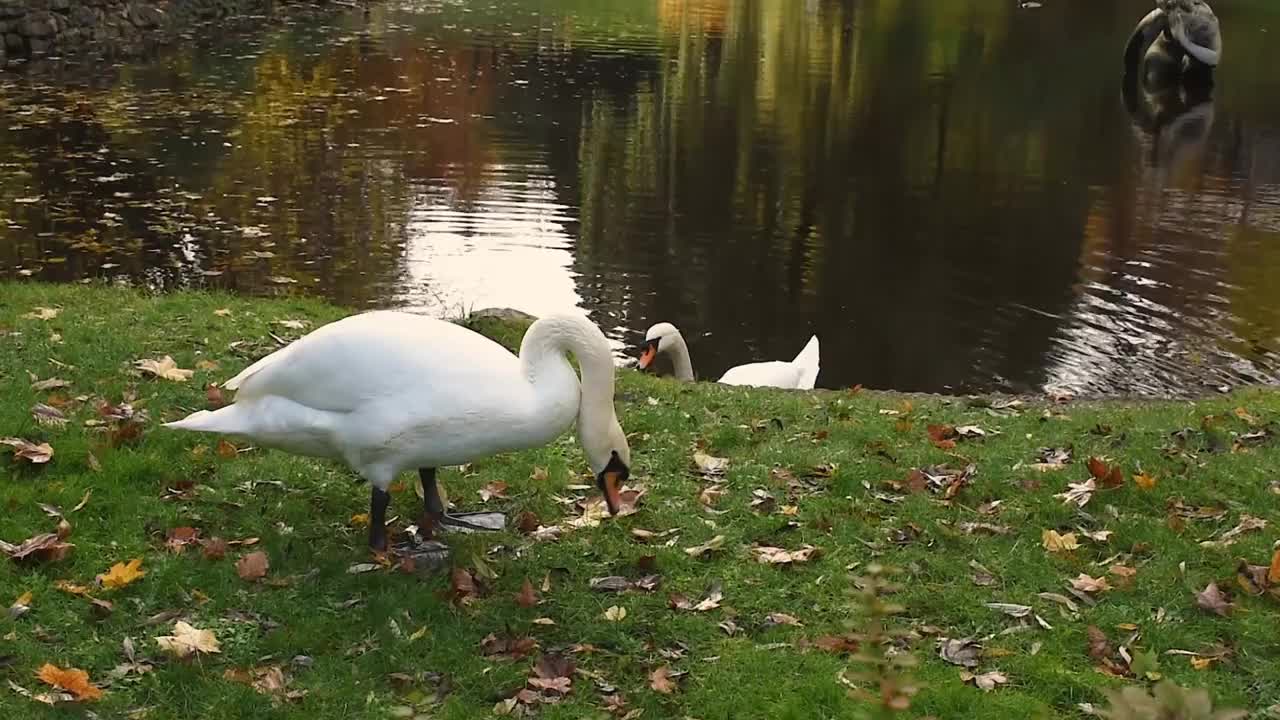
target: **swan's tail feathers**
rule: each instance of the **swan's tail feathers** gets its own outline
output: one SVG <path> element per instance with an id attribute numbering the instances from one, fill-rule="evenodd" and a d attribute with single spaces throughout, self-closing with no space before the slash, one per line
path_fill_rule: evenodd
<path id="1" fill-rule="evenodd" d="M 797 387 L 803 389 L 812 389 L 815 385 L 820 368 L 819 357 L 820 353 L 818 336 L 814 334 L 806 345 L 792 362 L 803 369 Z"/>
<path id="2" fill-rule="evenodd" d="M 194 413 L 181 420 L 165 423 L 163 427 L 200 432 L 231 434 L 243 431 L 243 413 L 240 405 L 232 404 L 215 411 L 202 410 Z"/>

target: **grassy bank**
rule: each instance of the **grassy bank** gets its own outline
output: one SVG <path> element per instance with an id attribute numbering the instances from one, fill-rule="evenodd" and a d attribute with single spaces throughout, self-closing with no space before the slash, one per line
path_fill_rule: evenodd
<path id="1" fill-rule="evenodd" d="M 1103 703 L 1102 689 L 1147 682 L 1146 672 L 1210 690 L 1218 703 L 1261 710 L 1280 701 L 1280 598 L 1248 595 L 1236 574 L 1239 561 L 1268 566 L 1280 523 L 1280 443 L 1271 435 L 1280 395 L 1258 389 L 1196 402 L 1020 405 L 851 391 L 795 393 L 687 385 L 621 371 L 617 407 L 633 448 L 633 481 L 646 489 L 635 514 L 576 529 L 567 523 L 587 465 L 573 440 L 443 471 L 442 479 L 459 510 L 495 509 L 563 529 L 557 540 L 513 530 L 492 536 L 451 536 L 453 566 L 474 576 L 474 594 L 458 588 L 459 573 L 348 572 L 370 559 L 361 522 L 369 492 L 340 467 L 157 427 L 207 403 L 205 384 L 225 380 L 253 359 L 342 312 L 307 300 L 268 302 L 197 293 L 148 298 L 127 289 L 0 284 L 0 433 L 53 448 L 46 464 L 2 455 L 0 539 L 13 543 L 54 530 L 61 512 L 75 547 L 59 560 L 0 563 L 0 603 L 31 596 L 0 625 L 0 676 L 34 693 L 50 691 L 35 675 L 44 664 L 83 669 L 104 693 L 91 707 L 104 718 L 146 708 L 148 718 L 342 717 L 482 718 L 522 687 L 555 686 L 502 711 L 534 709 L 542 717 L 751 718 L 853 718 L 860 708 L 836 676 L 851 665 L 844 636 L 858 615 L 851 579 L 875 562 L 901 567 L 897 647 L 914 652 L 919 690 L 907 717 L 1082 718 L 1079 703 Z M 178 660 L 155 643 L 181 620 L 214 634 L 221 651 Z M 941 638 L 972 638 L 973 673 L 1001 672 L 1008 681 L 988 693 L 961 680 L 962 668 L 938 657 Z M 1088 479 L 1091 455 L 1120 466 L 1121 487 L 1098 490 L 1082 509 L 1054 496 Z M 6 718 L 46 717 L 60 714 L 5 686 L 0 687 Z M 184 383 L 140 375 L 133 363 L 167 356 L 194 374 Z M 145 575 L 118 588 L 98 587 L 94 577 L 136 557 Z M 591 589 L 592 578 L 659 576 L 659 587 L 615 592 Z M 818 550 L 790 565 L 760 563 L 754 546 Z M 1214 581 L 1231 598 L 1225 617 L 1200 607 L 1196 595 Z M 270 562 L 262 580 L 241 579 L 236 561 L 261 550 Z M 239 541 L 214 560 L 180 528 L 198 528 L 200 538 Z M 418 506 L 408 475 L 391 508 L 404 519 Z M 1061 469 L 1036 469 L 1044 447 L 1073 449 Z M 703 473 L 694 462 L 695 448 L 728 461 L 722 475 Z M 1078 598 L 1067 588 L 1081 573 L 1111 585 Z M 1043 531 L 1072 532 L 1079 547 L 1049 552 Z M 535 681 L 540 656 L 571 657 L 578 672 L 541 662 L 546 682 Z M 980 428 L 986 437 L 954 437 L 929 425 Z M 68 421 L 32 419 L 37 402 L 56 408 Z M 975 467 L 970 477 L 912 470 Z M 527 578 L 539 604 L 517 603 Z M 720 546 L 696 557 L 685 550 L 717 539 Z M 146 419 L 121 420 L 123 401 Z M 675 609 L 677 594 L 705 609 Z M 112 607 L 94 605 L 68 582 Z"/>

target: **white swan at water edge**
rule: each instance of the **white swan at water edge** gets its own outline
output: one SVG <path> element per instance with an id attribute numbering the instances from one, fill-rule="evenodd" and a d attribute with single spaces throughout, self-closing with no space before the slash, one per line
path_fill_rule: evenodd
<path id="1" fill-rule="evenodd" d="M 424 509 L 437 522 L 467 526 L 466 521 L 447 515 L 436 486 L 436 467 L 463 464 L 488 455 L 544 445 L 562 434 L 577 419 L 577 434 L 611 514 L 619 508 L 619 489 L 629 475 L 630 451 L 614 410 L 614 367 L 607 338 L 592 321 L 573 315 L 550 316 L 534 322 L 523 337 L 518 358 L 493 340 L 453 323 L 404 312 L 378 311 L 350 316 L 324 326 L 256 362 L 223 385 L 237 392 L 234 403 L 218 410 L 197 412 L 165 427 L 248 437 L 260 445 L 302 455 L 342 460 L 372 484 L 369 545 L 376 550 L 386 550 L 385 515 L 390 499 L 387 489 L 400 472 L 418 467 L 424 490 Z M 581 384 L 565 354 L 573 353 L 581 370 Z"/>
<path id="2" fill-rule="evenodd" d="M 792 361 L 773 361 L 752 363 L 735 366 L 726 371 L 717 382 L 724 384 L 747 386 L 762 386 L 792 389 L 813 389 L 820 369 L 819 356 L 819 339 L 815 334 Z M 695 379 L 686 342 L 677 328 L 670 323 L 663 322 L 651 326 L 646 333 L 645 347 L 639 361 L 639 368 L 647 369 L 659 354 L 669 355 L 672 359 L 675 376 L 681 381 L 691 381 Z"/>

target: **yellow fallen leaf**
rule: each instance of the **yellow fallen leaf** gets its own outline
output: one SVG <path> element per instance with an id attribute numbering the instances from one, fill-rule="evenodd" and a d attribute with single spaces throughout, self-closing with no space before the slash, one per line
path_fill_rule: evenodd
<path id="1" fill-rule="evenodd" d="M 227 308 L 221 308 L 213 311 L 214 316 L 224 317 L 228 317 L 232 315 L 232 311 Z"/>
<path id="2" fill-rule="evenodd" d="M 22 316 L 23 319 L 42 320 L 50 320 L 55 318 L 60 314 L 60 309 L 38 306 L 31 312 L 27 313 Z"/>
<path id="3" fill-rule="evenodd" d="M 1280 585 L 1280 549 L 1277 549 L 1270 564 L 1268 575 L 1269 582 Z"/>
<path id="4" fill-rule="evenodd" d="M 1204 657 L 1192 656 L 1190 659 L 1190 663 L 1194 669 L 1202 671 L 1207 669 L 1212 665 L 1214 658 L 1210 657 Z"/>
<path id="5" fill-rule="evenodd" d="M 15 600 L 14 605 L 25 606 L 30 606 L 33 599 L 33 595 L 31 591 L 26 591 Z"/>
<path id="6" fill-rule="evenodd" d="M 37 678 L 53 687 L 66 690 L 74 694 L 77 700 L 96 700 L 101 698 L 103 694 L 102 690 L 92 685 L 86 671 L 73 668 L 63 669 L 46 662 L 37 673 Z"/>
<path id="7" fill-rule="evenodd" d="M 90 594 L 90 588 L 82 585 L 75 584 L 65 580 L 58 580 L 55 584 L 55 588 L 62 591 L 70 594 L 84 596 Z"/>
<path id="8" fill-rule="evenodd" d="M 212 631 L 198 629 L 183 621 L 177 621 L 174 626 L 174 635 L 168 636 L 160 636 L 155 638 L 157 645 L 162 649 L 179 658 L 184 658 L 196 653 L 220 653 L 220 647 L 218 641 Z"/>
<path id="9" fill-rule="evenodd" d="M 350 524 L 354 527 L 367 527 L 370 521 L 370 517 L 368 513 L 359 513 L 353 515 L 350 519 Z"/>
<path id="10" fill-rule="evenodd" d="M 1157 485 L 1157 479 L 1144 471 L 1133 476 L 1134 483 L 1141 489 L 1146 490 L 1151 490 Z"/>
<path id="11" fill-rule="evenodd" d="M 110 568 L 108 572 L 97 577 L 103 586 L 110 589 L 118 589 L 126 586 L 145 575 L 146 571 L 140 570 L 142 558 L 136 558 L 126 563 L 117 563 Z"/>
<path id="12" fill-rule="evenodd" d="M 137 368 L 156 377 L 177 382 L 185 382 L 194 374 L 193 370 L 178 368 L 175 362 L 171 356 L 167 355 L 160 359 L 147 359 L 134 362 Z"/>
<path id="13" fill-rule="evenodd" d="M 1077 538 L 1074 533 L 1059 534 L 1056 530 L 1046 529 L 1042 531 L 1042 544 L 1044 548 L 1050 552 L 1064 552 L 1076 550 L 1079 546 Z"/>
<path id="14" fill-rule="evenodd" d="M 620 622 L 627 616 L 627 612 L 625 608 L 618 606 L 612 606 L 604 612 L 604 617 L 611 622 Z"/>

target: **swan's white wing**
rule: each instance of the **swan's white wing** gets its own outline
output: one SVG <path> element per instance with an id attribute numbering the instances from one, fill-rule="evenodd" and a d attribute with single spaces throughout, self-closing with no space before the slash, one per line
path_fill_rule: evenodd
<path id="1" fill-rule="evenodd" d="M 402 312 L 380 311 L 351 316 L 322 327 L 248 368 L 234 379 L 238 386 L 237 400 L 266 396 L 282 397 L 309 408 L 333 412 L 350 412 L 367 404 L 389 398 L 425 400 L 425 396 L 466 399 L 468 393 L 493 394 L 508 384 L 514 393 L 520 378 L 519 359 L 499 344 L 452 323 Z"/>
<path id="2" fill-rule="evenodd" d="M 724 384 L 746 386 L 766 386 L 784 388 L 796 388 L 803 373 L 803 369 L 793 363 L 780 361 L 772 361 L 746 364 L 734 367 L 725 372 L 718 382 Z"/>

